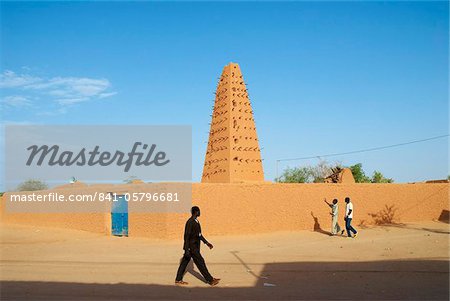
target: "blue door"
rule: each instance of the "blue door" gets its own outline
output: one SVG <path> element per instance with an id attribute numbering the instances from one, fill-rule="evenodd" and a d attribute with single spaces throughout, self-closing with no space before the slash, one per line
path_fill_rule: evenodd
<path id="1" fill-rule="evenodd" d="M 128 203 L 125 195 L 116 195 L 112 204 L 111 221 L 112 219 L 112 235 L 119 236 L 128 236 Z"/>

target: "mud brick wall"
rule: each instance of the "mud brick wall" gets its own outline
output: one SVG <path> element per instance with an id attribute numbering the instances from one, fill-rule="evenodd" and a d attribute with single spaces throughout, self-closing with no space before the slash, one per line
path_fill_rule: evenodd
<path id="1" fill-rule="evenodd" d="M 401 224 L 411 222 L 438 220 L 442 213 L 449 210 L 449 183 L 388 184 L 317 184 L 227 183 L 194 183 L 192 187 L 193 205 L 199 205 L 203 214 L 200 218 L 205 236 L 218 235 L 243 235 L 283 231 L 316 230 L 330 231 L 330 220 L 329 209 L 322 199 L 339 198 L 339 218 L 342 226 L 345 208 L 344 197 L 350 197 L 354 205 L 354 227 L 362 229 L 367 226 L 389 223 Z M 75 229 L 110 234 L 111 224 L 110 213 L 5 213 L 5 197 L 3 197 L 1 209 L 2 222 Z M 134 236 L 164 239 L 182 239 L 185 221 L 191 215 L 187 213 L 129 213 L 129 235 Z M 67 193 L 81 193 L 76 189 L 67 188 Z M 104 190 L 107 191 L 115 189 L 105 185 Z M 129 184 L 131 189 L 138 184 Z"/>

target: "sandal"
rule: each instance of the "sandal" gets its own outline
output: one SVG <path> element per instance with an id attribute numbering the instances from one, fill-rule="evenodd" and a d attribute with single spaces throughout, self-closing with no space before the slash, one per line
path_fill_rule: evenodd
<path id="1" fill-rule="evenodd" d="M 188 282 L 182 281 L 175 281 L 175 285 L 188 285 Z"/>

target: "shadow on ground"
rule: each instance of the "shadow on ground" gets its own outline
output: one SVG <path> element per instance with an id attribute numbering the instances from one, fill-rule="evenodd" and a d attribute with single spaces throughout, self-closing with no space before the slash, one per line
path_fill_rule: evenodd
<path id="1" fill-rule="evenodd" d="M 345 262 L 298 262 L 276 263 L 265 265 L 260 275 L 265 275 L 256 279 L 253 287 L 223 287 L 228 279 L 222 278 L 222 286 L 212 287 L 175 287 L 171 282 L 166 285 L 142 284 L 97 284 L 26 281 L 3 281 L 1 285 L 1 300 L 71 300 L 141 300 L 156 299 L 160 300 L 175 299 L 195 299 L 212 300 L 231 299 L 235 300 L 254 299 L 275 299 L 279 300 L 294 299 L 324 299 L 385 300 L 390 299 L 403 300 L 407 299 L 438 300 L 449 300 L 449 262 L 445 260 L 409 260 L 405 261 Z M 265 282 L 276 286 L 264 286 Z"/>
<path id="2" fill-rule="evenodd" d="M 311 210 L 311 213 L 310 213 L 314 221 L 314 224 L 313 231 L 316 232 L 327 235 L 331 235 L 331 232 L 326 231 L 322 229 L 321 224 L 320 224 L 318 219 Z"/>
<path id="3" fill-rule="evenodd" d="M 202 275 L 194 269 L 194 264 L 193 260 L 190 260 L 186 269 L 185 275 L 187 272 L 199 280 L 205 283 L 207 283 L 206 282 Z M 180 259 L 180 263 L 181 261 L 183 259 Z"/>

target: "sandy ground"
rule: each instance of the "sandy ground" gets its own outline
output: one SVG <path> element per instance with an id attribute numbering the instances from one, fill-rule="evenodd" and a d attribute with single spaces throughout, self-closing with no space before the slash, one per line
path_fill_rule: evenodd
<path id="1" fill-rule="evenodd" d="M 421 223 L 360 229 L 359 238 L 330 237 L 326 233 L 305 231 L 246 236 L 207 237 L 215 246 L 213 250 L 202 248 L 210 272 L 216 277 L 223 279 L 218 287 L 210 287 L 204 283 L 196 269 L 191 267 L 183 280 L 190 282 L 188 287 L 175 287 L 173 283 L 181 253 L 182 240 L 161 241 L 138 238 L 111 237 L 80 231 L 6 224 L 1 224 L 1 299 L 61 300 L 74 299 L 78 300 L 119 299 L 135 300 L 158 299 L 315 299 L 432 299 L 449 300 L 449 225 L 441 222 Z"/>

